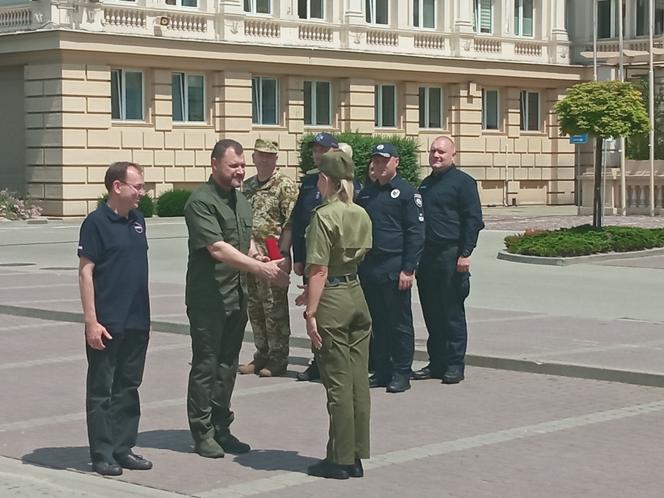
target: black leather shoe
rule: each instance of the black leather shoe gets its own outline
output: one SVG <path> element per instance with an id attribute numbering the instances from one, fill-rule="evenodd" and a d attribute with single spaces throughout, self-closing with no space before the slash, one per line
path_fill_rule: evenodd
<path id="1" fill-rule="evenodd" d="M 386 391 L 389 393 L 399 393 L 404 392 L 411 388 L 409 376 L 399 373 L 395 373 L 387 386 Z"/>
<path id="2" fill-rule="evenodd" d="M 153 466 L 152 462 L 144 458 L 140 455 L 137 455 L 130 451 L 127 455 L 121 456 L 117 456 L 116 459 L 119 465 L 123 468 L 133 470 L 150 470 Z"/>
<path id="3" fill-rule="evenodd" d="M 411 380 L 426 380 L 434 378 L 438 379 L 442 379 L 442 374 L 434 370 L 433 371 L 429 365 L 419 370 L 415 371 L 411 374 Z"/>
<path id="4" fill-rule="evenodd" d="M 307 468 L 307 474 L 311 476 L 336 479 L 349 479 L 349 474 L 346 469 L 346 466 L 339 465 L 324 459 L 316 464 L 312 465 Z"/>
<path id="5" fill-rule="evenodd" d="M 123 471 L 121 466 L 116 463 L 111 463 L 104 461 L 97 461 L 92 464 L 93 468 L 95 472 L 101 475 L 108 476 L 118 476 L 122 475 Z"/>
<path id="6" fill-rule="evenodd" d="M 346 465 L 346 470 L 349 476 L 355 478 L 360 478 L 364 476 L 363 467 L 360 459 L 356 459 L 355 463 L 351 465 Z"/>
<path id="7" fill-rule="evenodd" d="M 226 453 L 237 454 L 241 454 L 249 452 L 251 449 L 250 445 L 242 442 L 230 433 L 225 435 L 218 435 L 214 438 L 223 449 Z"/>
<path id="8" fill-rule="evenodd" d="M 464 366 L 450 366 L 445 372 L 442 378 L 442 383 L 447 384 L 457 384 L 464 380 Z"/>
<path id="9" fill-rule="evenodd" d="M 369 387 L 372 388 L 376 388 L 380 387 L 382 388 L 387 387 L 388 383 L 389 383 L 389 379 L 384 378 L 375 374 L 369 378 Z"/>
<path id="10" fill-rule="evenodd" d="M 316 362 L 313 359 L 312 361 L 305 371 L 297 373 L 297 381 L 315 381 L 320 379 L 320 373 Z"/>

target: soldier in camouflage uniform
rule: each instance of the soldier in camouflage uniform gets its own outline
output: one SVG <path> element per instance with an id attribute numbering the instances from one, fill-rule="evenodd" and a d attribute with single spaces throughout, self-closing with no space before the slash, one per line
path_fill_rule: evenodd
<path id="1" fill-rule="evenodd" d="M 246 180 L 243 186 L 243 192 L 253 207 L 253 221 L 252 234 L 257 250 L 267 256 L 266 238 L 273 237 L 279 242 L 282 255 L 286 258 L 290 267 L 290 228 L 286 227 L 298 193 L 297 185 L 293 180 L 276 170 L 278 147 L 277 142 L 257 138 L 254 149 L 253 158 L 258 174 Z M 262 377 L 271 377 L 285 374 L 288 361 L 290 328 L 287 289 L 274 287 L 252 275 L 248 275 L 248 312 L 253 331 L 256 350 L 253 361 L 238 368 L 241 374 L 257 373 Z"/>

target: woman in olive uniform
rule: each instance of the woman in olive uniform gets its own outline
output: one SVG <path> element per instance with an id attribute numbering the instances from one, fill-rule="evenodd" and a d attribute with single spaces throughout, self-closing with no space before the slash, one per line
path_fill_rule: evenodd
<path id="1" fill-rule="evenodd" d="M 308 475 L 340 479 L 363 476 L 361 459 L 369 457 L 369 428 L 370 406 L 368 379 L 368 354 L 371 320 L 357 274 L 358 265 L 372 245 L 371 222 L 366 212 L 352 202 L 354 165 L 351 158 L 339 150 L 323 154 L 319 167 L 318 188 L 325 201 L 315 209 L 306 233 L 306 269 L 309 279 L 306 294 L 306 309 L 304 313 L 307 329 L 320 370 L 322 380 L 327 392 L 327 406 L 330 424 L 326 458 L 308 468 Z"/>

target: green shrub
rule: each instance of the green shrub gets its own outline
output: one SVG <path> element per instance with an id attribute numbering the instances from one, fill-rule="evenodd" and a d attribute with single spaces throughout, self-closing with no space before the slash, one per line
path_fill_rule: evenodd
<path id="1" fill-rule="evenodd" d="M 353 158 L 355 165 L 355 176 L 363 184 L 367 167 L 373 147 L 378 144 L 388 142 L 394 145 L 399 151 L 400 157 L 399 174 L 412 185 L 417 186 L 420 180 L 419 175 L 419 142 L 415 139 L 395 135 L 391 136 L 380 135 L 376 136 L 364 135 L 356 133 L 343 133 L 334 135 L 338 141 L 348 143 L 353 149 Z M 312 149 L 312 145 L 315 134 L 307 134 L 302 137 L 300 144 L 300 168 L 303 173 L 314 168 Z"/>
<path id="2" fill-rule="evenodd" d="M 664 247 L 664 229 L 650 229 L 635 227 L 622 227 L 610 226 L 598 230 L 589 225 L 584 225 L 576 227 L 549 231 L 528 231 L 523 234 L 505 237 L 505 245 L 508 252 L 518 254 L 551 257 L 566 257 L 611 252 L 622 252 L 642 250 L 657 247 Z"/>
<path id="3" fill-rule="evenodd" d="M 145 218 L 149 218 L 153 216 L 154 212 L 154 203 L 151 197 L 145 194 L 139 201 L 138 210 L 142 213 Z M 98 206 L 108 201 L 108 192 L 98 198 Z"/>
<path id="4" fill-rule="evenodd" d="M 157 214 L 161 217 L 175 217 L 184 215 L 184 207 L 186 202 L 191 194 L 191 191 L 180 189 L 176 189 L 174 190 L 166 191 L 159 196 L 157 202 Z"/>

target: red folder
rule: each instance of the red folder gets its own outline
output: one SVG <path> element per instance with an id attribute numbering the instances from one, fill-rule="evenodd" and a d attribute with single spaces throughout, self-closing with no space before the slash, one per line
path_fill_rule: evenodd
<path id="1" fill-rule="evenodd" d="M 267 247 L 268 256 L 271 260 L 275 260 L 282 259 L 282 255 L 277 238 L 273 236 L 269 236 L 265 239 L 266 249 Z"/>

